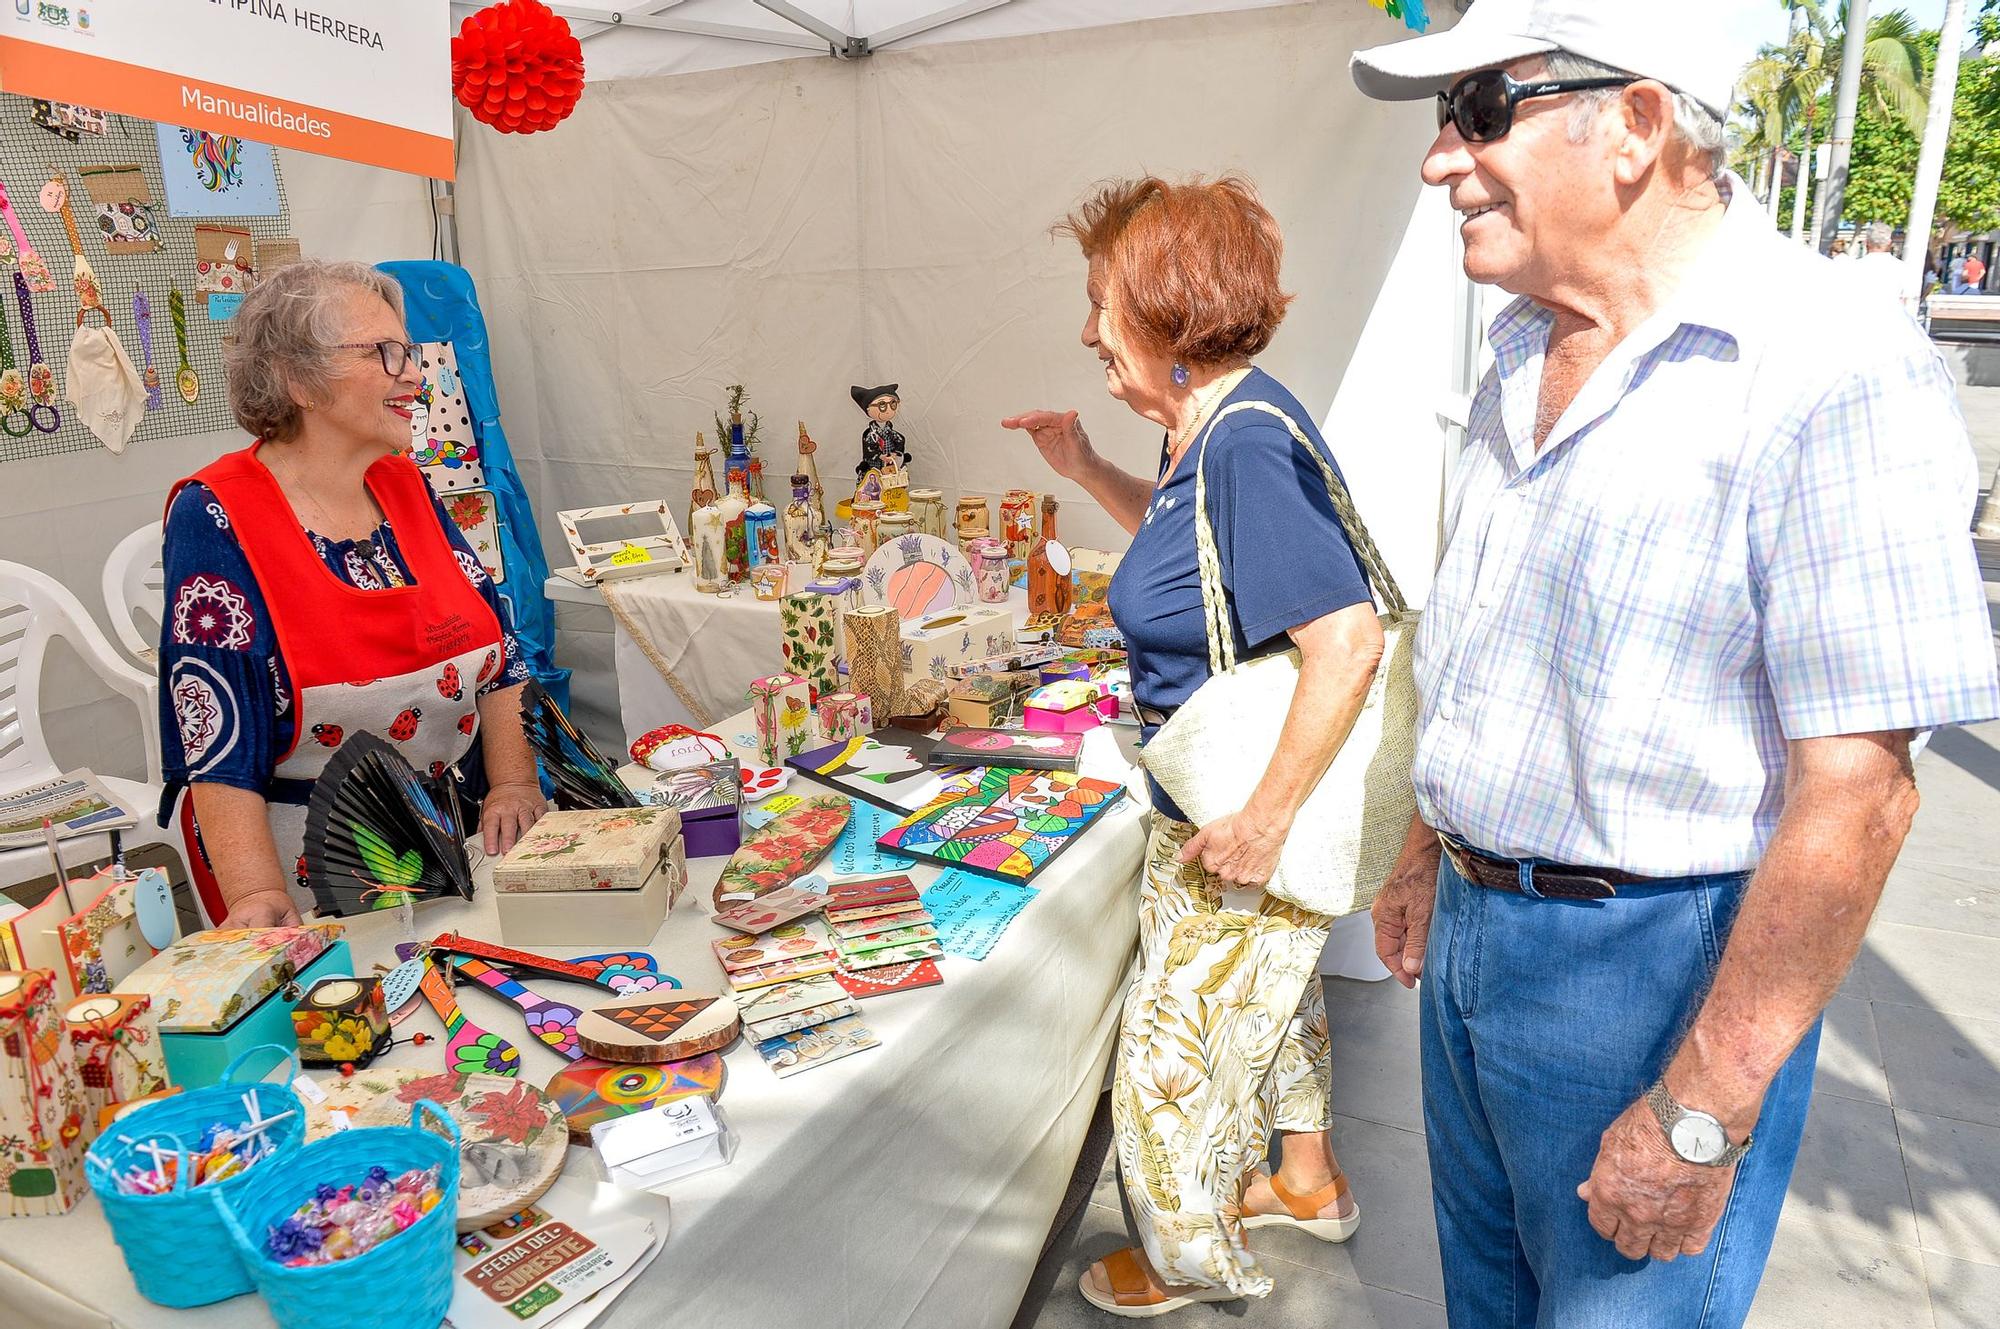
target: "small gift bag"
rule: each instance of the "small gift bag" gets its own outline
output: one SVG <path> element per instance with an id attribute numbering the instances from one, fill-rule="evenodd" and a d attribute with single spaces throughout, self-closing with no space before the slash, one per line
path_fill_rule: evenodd
<path id="1" fill-rule="evenodd" d="M 750 698 L 755 719 L 759 762 L 767 766 L 778 766 L 784 758 L 797 755 L 811 745 L 816 736 L 809 684 L 797 674 L 781 673 L 756 680 L 750 686 Z"/>
<path id="2" fill-rule="evenodd" d="M 157 252 L 163 246 L 151 209 L 153 203 L 149 185 L 141 168 L 135 164 L 82 167 L 78 173 L 97 212 L 99 226 L 107 252 L 115 255 Z"/>
<path id="3" fill-rule="evenodd" d="M 150 1097 L 168 1087 L 168 1073 L 151 1010 L 151 998 L 143 995 L 97 994 L 77 998 L 64 1009 L 63 1021 L 85 1102 L 83 1138 L 94 1139 L 117 1106 Z"/>
<path id="4" fill-rule="evenodd" d="M 35 969 L 0 972 L 0 1217 L 57 1215 L 69 1212 L 84 1192 L 83 1157 L 86 1148 L 84 1096 L 71 1045 L 63 1033 L 52 970 Z"/>
<path id="5" fill-rule="evenodd" d="M 248 228 L 213 224 L 201 224 L 194 227 L 197 262 L 195 291 L 210 297 L 211 317 L 222 307 L 213 297 L 223 296 L 230 308 L 254 287 L 253 238 Z"/>

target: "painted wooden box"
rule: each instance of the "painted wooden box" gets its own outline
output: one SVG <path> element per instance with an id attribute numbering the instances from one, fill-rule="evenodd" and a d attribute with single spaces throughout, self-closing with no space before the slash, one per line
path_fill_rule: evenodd
<path id="1" fill-rule="evenodd" d="M 841 686 L 837 663 L 840 642 L 835 601 L 832 597 L 809 590 L 785 597 L 780 603 L 783 657 L 787 671 L 805 678 L 809 685 L 814 703 L 823 695 L 839 691 Z"/>
<path id="2" fill-rule="evenodd" d="M 655 870 L 636 888 L 599 889 L 584 893 L 569 891 L 513 891 L 495 895 L 502 942 L 514 947 L 573 946 L 604 949 L 643 948 L 650 944 L 673 904 L 680 898 L 688 879 L 682 836 L 675 834 L 664 844 Z"/>
<path id="3" fill-rule="evenodd" d="M 150 995 L 169 1074 L 176 1084 L 189 1089 L 215 1084 L 228 1064 L 240 1053 L 264 1044 L 294 1045 L 291 1014 L 305 991 L 320 977 L 354 974 L 352 960 L 338 920 L 316 920 L 292 928 L 216 930 L 194 934 L 171 946 L 124 980 L 123 991 Z"/>
<path id="4" fill-rule="evenodd" d="M 638 890 L 652 878 L 680 831 L 680 813 L 671 807 L 649 807 L 560 811 L 547 814 L 493 867 L 494 889 L 501 894 L 621 891 Z"/>
<path id="5" fill-rule="evenodd" d="M 84 1137 L 93 1140 L 114 1108 L 157 1094 L 169 1086 L 168 1070 L 152 1010 L 152 999 L 146 995 L 92 994 L 70 1001 L 63 1013 L 64 1030 L 72 1051 L 85 1102 Z"/>
<path id="6" fill-rule="evenodd" d="M 1081 733 L 1097 726 L 1116 714 L 1117 701 L 1095 683 L 1067 680 L 1045 685 L 1029 694 L 1024 704 L 1023 726 L 1030 731 L 1052 733 Z"/>
<path id="7" fill-rule="evenodd" d="M 83 1155 L 88 1144 L 84 1093 L 70 1042 L 64 1035 L 54 971 L 46 969 L 0 971 L 0 1217 L 60 1215 L 69 1211 L 84 1194 Z"/>
<path id="8" fill-rule="evenodd" d="M 741 766 L 734 758 L 660 775 L 649 793 L 654 805 L 672 808 L 679 812 L 685 856 L 690 859 L 733 854 L 741 842 L 740 816 L 742 804 Z"/>
<path id="9" fill-rule="evenodd" d="M 1012 612 L 1006 605 L 961 607 L 904 624 L 901 629 L 901 652 L 905 680 L 911 682 L 926 678 L 948 683 L 948 667 L 1005 655 L 1015 650 Z"/>

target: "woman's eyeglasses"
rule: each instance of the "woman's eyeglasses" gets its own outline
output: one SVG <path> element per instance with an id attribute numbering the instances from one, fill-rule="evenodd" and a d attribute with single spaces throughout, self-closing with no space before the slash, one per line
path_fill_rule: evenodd
<path id="1" fill-rule="evenodd" d="M 1522 83 L 1501 70 L 1489 70 L 1472 73 L 1455 84 L 1448 92 L 1438 93 L 1438 129 L 1454 123 L 1465 142 L 1482 144 L 1495 142 L 1505 137 L 1513 127 L 1518 104 L 1525 100 L 1576 92 L 1628 86 L 1640 80 L 1633 78 L 1589 78 Z"/>
<path id="2" fill-rule="evenodd" d="M 385 373 L 393 377 L 400 375 L 408 364 L 419 361 L 419 350 L 415 344 L 389 340 L 375 342 L 335 344 L 332 349 L 374 350 L 378 353 Z"/>

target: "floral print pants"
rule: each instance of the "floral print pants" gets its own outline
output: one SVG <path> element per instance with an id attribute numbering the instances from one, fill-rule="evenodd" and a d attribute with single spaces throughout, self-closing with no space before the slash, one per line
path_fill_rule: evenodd
<path id="1" fill-rule="evenodd" d="M 1231 890 L 1196 863 L 1181 864 L 1177 854 L 1196 829 L 1185 823 L 1157 817 L 1147 852 L 1140 899 L 1139 968 L 1124 1009 L 1115 1065 L 1112 1108 L 1122 1182 L 1146 1255 L 1166 1284 L 1225 1288 L 1241 1296 L 1266 1297 L 1273 1287 L 1246 1244 L 1239 1203 L 1250 1174 L 1267 1156 L 1271 1131 L 1308 1132 L 1328 1128 L 1330 1067 L 1324 1001 L 1316 966 L 1332 921 L 1253 890 Z"/>

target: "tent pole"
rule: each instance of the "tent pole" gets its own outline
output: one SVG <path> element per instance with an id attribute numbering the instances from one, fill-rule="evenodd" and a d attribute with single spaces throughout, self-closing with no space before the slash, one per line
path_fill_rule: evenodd
<path id="1" fill-rule="evenodd" d="M 826 48 L 823 42 L 804 35 L 784 31 L 661 16 L 648 12 L 630 12 L 551 2 L 547 8 L 563 18 L 602 25 L 580 39 L 598 35 L 612 27 L 642 28 L 819 51 Z"/>
<path id="2" fill-rule="evenodd" d="M 442 260 L 456 265 L 460 264 L 459 240 L 455 214 L 455 188 L 453 182 L 434 179 L 429 180 L 430 199 L 434 220 L 434 250 Z"/>
<path id="3" fill-rule="evenodd" d="M 902 40 L 1007 4 L 1013 0 L 965 0 L 960 3 L 934 14 L 896 25 L 864 38 L 871 50 L 877 50 Z"/>
<path id="4" fill-rule="evenodd" d="M 841 59 L 857 58 L 869 54 L 869 44 L 867 39 L 854 36 L 830 25 L 785 0 L 752 0 L 759 7 L 823 39 L 832 55 Z"/>

